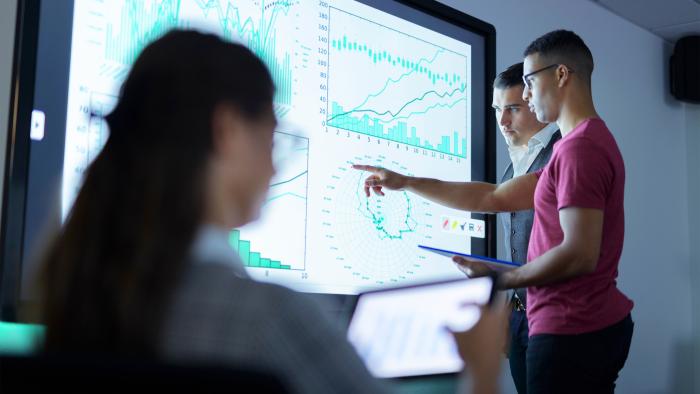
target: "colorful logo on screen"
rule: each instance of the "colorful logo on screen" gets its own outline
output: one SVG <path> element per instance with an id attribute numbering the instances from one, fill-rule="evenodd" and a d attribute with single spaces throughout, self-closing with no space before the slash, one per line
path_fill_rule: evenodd
<path id="1" fill-rule="evenodd" d="M 444 232 L 446 232 L 457 235 L 466 235 L 470 237 L 485 238 L 485 222 L 482 220 L 460 217 L 446 216 L 441 216 L 441 226 Z"/>

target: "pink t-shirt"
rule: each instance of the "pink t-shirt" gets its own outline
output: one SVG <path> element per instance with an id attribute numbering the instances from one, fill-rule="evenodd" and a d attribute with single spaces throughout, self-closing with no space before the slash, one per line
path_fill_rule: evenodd
<path id="1" fill-rule="evenodd" d="M 535 216 L 529 246 L 528 263 L 562 243 L 563 235 L 559 220 L 559 210 L 569 207 L 600 209 L 604 212 L 604 220 L 600 254 L 595 272 L 563 282 L 544 286 L 532 286 L 527 289 L 528 301 L 527 313 L 530 335 L 545 334 L 580 334 L 602 329 L 620 321 L 631 311 L 633 304 L 617 287 L 618 265 L 623 246 L 624 234 L 624 194 L 625 172 L 623 160 L 615 140 L 603 121 L 599 119 L 589 119 L 580 124 L 554 146 L 553 154 L 548 165 L 536 173 L 539 178 L 535 193 Z"/>

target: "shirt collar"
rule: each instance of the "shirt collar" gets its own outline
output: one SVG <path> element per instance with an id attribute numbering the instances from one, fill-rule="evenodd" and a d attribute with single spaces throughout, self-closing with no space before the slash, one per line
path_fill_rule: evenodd
<path id="1" fill-rule="evenodd" d="M 527 146 L 516 146 L 508 145 L 508 151 L 512 162 L 526 155 L 531 148 L 539 146 L 546 147 L 549 143 L 554 134 L 558 131 L 558 125 L 555 123 L 550 123 L 532 136 L 528 142 Z"/>
<path id="2" fill-rule="evenodd" d="M 527 146 L 509 146 L 508 150 L 513 168 L 513 173 L 515 177 L 523 174 L 527 171 L 538 155 L 550 142 L 553 136 L 558 129 L 558 125 L 555 123 L 551 123 L 543 128 L 529 139 Z"/>
<path id="3" fill-rule="evenodd" d="M 509 144 L 508 149 L 509 155 L 512 161 L 518 160 L 518 159 L 527 154 L 528 150 L 528 147 L 524 146 L 510 146 Z"/>
<path id="4" fill-rule="evenodd" d="M 557 123 L 550 123 L 539 131 L 534 135 L 530 139 L 528 142 L 528 146 L 541 145 L 545 148 L 549 143 L 554 134 L 558 131 L 558 127 Z"/>

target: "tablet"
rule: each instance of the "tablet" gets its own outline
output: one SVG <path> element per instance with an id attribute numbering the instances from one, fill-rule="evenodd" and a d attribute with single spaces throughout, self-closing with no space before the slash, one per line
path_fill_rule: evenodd
<path id="1" fill-rule="evenodd" d="M 348 337 L 372 374 L 381 378 L 394 378 L 457 373 L 462 370 L 463 364 L 451 333 L 446 328 L 456 331 L 467 331 L 478 321 L 480 314 L 478 305 L 489 304 L 495 293 L 494 279 L 490 276 L 472 279 L 465 279 L 369 292 L 359 295 L 349 326 Z"/>
<path id="2" fill-rule="evenodd" d="M 474 255 L 441 249 L 423 245 L 418 245 L 419 248 L 435 253 L 451 258 L 454 256 L 458 256 L 477 260 L 489 266 L 496 271 L 501 271 L 514 269 L 519 267 L 523 264 L 519 263 L 501 260 L 484 256 Z"/>

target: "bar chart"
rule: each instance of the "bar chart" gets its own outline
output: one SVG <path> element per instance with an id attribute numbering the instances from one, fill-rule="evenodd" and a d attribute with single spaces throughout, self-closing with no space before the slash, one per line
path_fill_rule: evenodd
<path id="1" fill-rule="evenodd" d="M 416 148 L 462 158 L 468 158 L 468 119 L 469 115 L 468 54 L 456 52 L 336 8 L 330 8 L 330 34 L 328 93 L 327 126 Z"/>
<path id="2" fill-rule="evenodd" d="M 279 261 L 263 257 L 260 252 L 255 252 L 251 251 L 251 242 L 249 241 L 240 239 L 240 230 L 233 230 L 230 235 L 229 242 L 232 247 L 239 253 L 244 266 L 251 267 L 281 269 L 290 270 L 291 266 L 283 264 Z"/>

